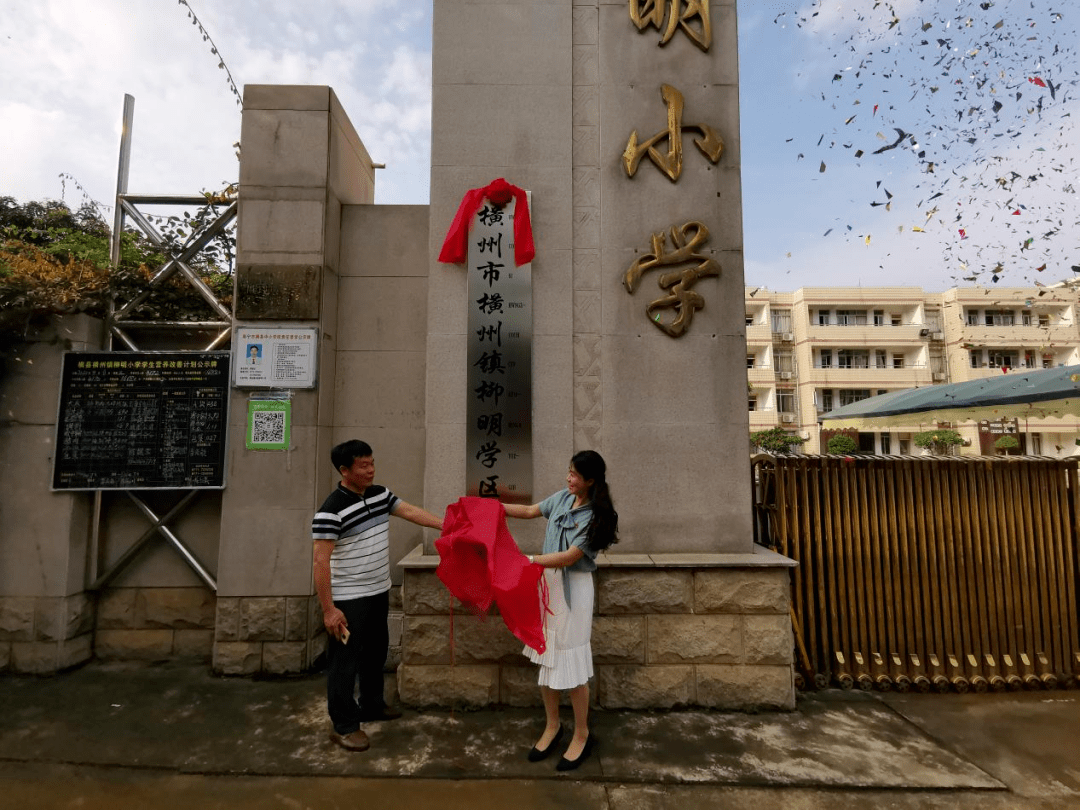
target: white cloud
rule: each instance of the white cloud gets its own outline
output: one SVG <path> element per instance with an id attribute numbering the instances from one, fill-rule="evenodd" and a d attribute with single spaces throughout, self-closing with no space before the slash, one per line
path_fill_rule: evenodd
<path id="1" fill-rule="evenodd" d="M 114 193 L 123 97 L 129 92 L 136 100 L 130 189 L 143 192 L 186 193 L 217 187 L 238 175 L 232 144 L 240 138 L 240 112 L 215 55 L 180 3 L 118 0 L 40 0 L 34 3 L 10 3 L 0 13 L 8 37 L 0 37 L 0 75 L 20 77 L 0 88 L 0 110 L 6 125 L 0 133 L 0 193 L 26 200 L 60 196 L 59 172 L 71 173 L 98 201 L 111 202 Z M 395 165 L 378 176 L 377 195 L 399 202 L 426 202 L 430 123 L 430 9 L 415 0 L 316 0 L 302 5 L 289 0 L 191 0 L 194 10 L 212 38 L 241 91 L 244 84 L 327 84 L 335 89 L 375 158 Z"/>

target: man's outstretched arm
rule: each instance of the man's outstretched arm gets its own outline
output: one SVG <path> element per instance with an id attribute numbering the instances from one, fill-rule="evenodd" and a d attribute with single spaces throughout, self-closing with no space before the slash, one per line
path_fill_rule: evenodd
<path id="1" fill-rule="evenodd" d="M 442 528 L 442 520 L 431 513 L 419 507 L 414 506 L 406 502 L 399 500 L 392 513 L 396 516 L 407 520 L 421 526 L 441 530 Z"/>

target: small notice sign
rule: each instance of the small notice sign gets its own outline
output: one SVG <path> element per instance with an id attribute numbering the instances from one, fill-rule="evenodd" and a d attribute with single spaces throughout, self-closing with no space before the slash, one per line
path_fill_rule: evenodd
<path id="1" fill-rule="evenodd" d="M 250 400 L 246 436 L 246 448 L 250 450 L 286 450 L 289 446 L 291 415 L 291 402 L 287 400 Z"/>
<path id="2" fill-rule="evenodd" d="M 272 328 L 238 327 L 235 332 L 234 353 L 234 384 L 239 387 L 314 388 L 316 381 L 316 362 L 318 346 L 318 330 L 314 328 Z"/>

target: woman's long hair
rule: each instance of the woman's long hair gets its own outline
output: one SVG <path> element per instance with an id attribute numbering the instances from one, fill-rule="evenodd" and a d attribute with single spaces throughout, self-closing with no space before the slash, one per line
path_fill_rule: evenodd
<path id="1" fill-rule="evenodd" d="M 618 541 L 618 515 L 614 508 L 606 478 L 606 465 L 602 457 L 594 451 L 587 450 L 576 453 L 571 460 L 571 465 L 586 481 L 593 480 L 589 493 L 593 514 L 588 528 L 586 541 L 590 548 L 597 552 L 602 551 Z"/>

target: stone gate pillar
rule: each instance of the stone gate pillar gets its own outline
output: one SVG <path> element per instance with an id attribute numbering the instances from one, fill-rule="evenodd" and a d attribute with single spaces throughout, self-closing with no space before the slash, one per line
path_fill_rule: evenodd
<path id="1" fill-rule="evenodd" d="M 635 3 L 622 0 L 497 0 L 480 4 L 434 0 L 434 26 L 426 478 L 428 503 L 443 504 L 465 492 L 467 267 L 437 264 L 435 258 L 462 195 L 499 177 L 530 191 L 536 254 L 533 264 L 533 476 L 536 501 L 561 488 L 571 453 L 592 448 L 604 454 L 623 541 L 604 557 L 598 577 L 598 695 L 606 705 L 793 705 L 791 631 L 787 613 L 787 561 L 753 546 L 746 382 L 736 1 Z M 434 557 L 431 541 L 406 563 L 404 651 L 398 684 L 406 701 L 535 702 L 535 687 L 523 693 L 520 659 L 497 622 L 458 643 L 455 668 L 442 638 L 449 625 L 445 607 L 429 598 Z M 525 551 L 538 550 L 543 527 L 536 521 L 511 527 Z M 751 695 L 739 686 L 757 679 L 769 685 Z"/>
<path id="2" fill-rule="evenodd" d="M 217 609 L 213 661 L 214 670 L 229 674 L 303 671 L 322 651 L 325 635 L 313 586 L 310 523 L 314 511 L 336 481 L 328 459 L 333 440 L 336 331 L 341 205 L 373 202 L 374 174 L 371 160 L 331 88 L 314 86 L 247 86 L 244 97 L 235 315 L 237 325 L 317 327 L 320 335 L 316 389 L 292 389 L 291 447 L 282 451 L 245 450 L 244 433 L 250 389 L 232 389 L 229 457 L 222 506 Z"/>
<path id="3" fill-rule="evenodd" d="M 4 421 L 0 433 L 0 515 L 4 526 L 0 533 L 0 671 L 51 673 L 82 663 L 92 656 L 94 596 L 86 591 L 88 545 L 92 522 L 93 494 L 85 492 L 50 492 L 56 433 L 56 402 L 64 350 L 96 351 L 102 345 L 103 323 L 82 314 L 57 317 L 29 332 L 18 360 L 8 360 L 0 393 L 0 408 Z"/>

